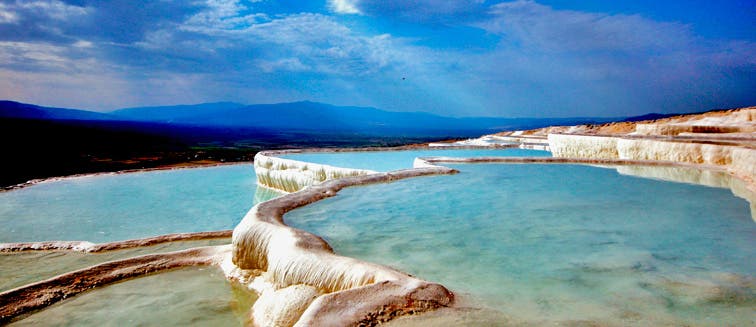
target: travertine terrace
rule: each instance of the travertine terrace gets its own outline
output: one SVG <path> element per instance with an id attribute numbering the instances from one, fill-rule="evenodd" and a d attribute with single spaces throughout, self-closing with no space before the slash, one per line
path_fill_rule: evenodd
<path id="1" fill-rule="evenodd" d="M 481 138 L 450 143 L 430 144 L 434 146 L 465 145 L 492 145 L 517 144 L 524 148 L 542 147 L 551 151 L 554 157 L 594 159 L 611 159 L 657 161 L 691 164 L 704 168 L 716 166 L 745 181 L 753 192 L 756 173 L 756 106 L 746 108 L 708 112 L 700 114 L 683 115 L 660 119 L 634 122 L 620 122 L 595 125 L 557 126 L 525 131 L 509 131 L 480 137 Z"/>
<path id="2" fill-rule="evenodd" d="M 555 158 L 422 158 L 415 161 L 415 168 L 383 173 L 313 164 L 275 157 L 284 151 L 259 153 L 255 160 L 258 185 L 289 193 L 253 207 L 234 230 L 231 245 L 200 248 L 115 261 L 76 271 L 0 293 L 0 322 L 5 322 L 87 290 L 120 280 L 187 265 L 216 265 L 221 267 L 229 278 L 244 284 L 260 295 L 252 310 L 255 324 L 271 326 L 375 325 L 397 317 L 454 305 L 454 295 L 442 285 L 422 280 L 393 269 L 336 254 L 325 240 L 316 235 L 286 226 L 282 215 L 291 210 L 334 195 L 345 187 L 370 184 L 428 175 L 453 174 L 455 170 L 435 165 L 446 162 L 555 163 L 571 163 L 615 166 L 622 173 L 730 188 L 739 196 L 749 199 L 753 213 L 756 169 L 756 107 L 747 108 L 633 123 L 617 123 L 544 128 L 539 130 L 504 132 L 461 142 L 430 144 L 430 147 L 451 146 L 495 146 L 550 149 Z M 105 251 L 179 240 L 229 237 L 228 230 L 216 233 L 178 234 L 100 245 L 84 242 L 51 242 L 0 244 L 0 252 L 31 251 Z M 713 173 L 734 176 L 739 182 L 721 182 Z M 668 166 L 670 171 L 644 170 L 643 166 Z M 703 168 L 692 173 L 674 167 Z"/>

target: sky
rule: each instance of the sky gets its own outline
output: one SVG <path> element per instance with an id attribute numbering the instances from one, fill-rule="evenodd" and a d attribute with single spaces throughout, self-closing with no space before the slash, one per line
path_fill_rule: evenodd
<path id="1" fill-rule="evenodd" d="M 393 111 L 424 111 L 449 116 L 546 117 L 630 116 L 648 113 L 679 113 L 756 105 L 756 1 L 667 0 L 608 1 L 604 0 L 525 0 L 503 1 L 467 0 L 151 0 L 0 0 L 0 98 L 42 105 L 104 111 L 127 107 L 230 101 L 248 104 L 289 102 L 307 100 L 339 105 L 368 106 Z"/>

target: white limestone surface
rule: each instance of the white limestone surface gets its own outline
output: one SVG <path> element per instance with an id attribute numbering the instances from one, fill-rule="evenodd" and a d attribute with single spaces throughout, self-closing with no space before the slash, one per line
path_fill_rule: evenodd
<path id="1" fill-rule="evenodd" d="M 756 192 L 756 149 L 748 147 L 722 144 L 669 141 L 654 139 L 646 139 L 567 134 L 549 134 L 549 141 L 553 156 L 567 158 L 612 159 L 655 161 L 663 161 L 684 164 L 692 164 L 704 169 L 712 167 L 722 168 L 732 175 L 737 177 L 743 181 L 750 192 Z M 701 181 L 705 186 L 707 181 Z"/>
<path id="2" fill-rule="evenodd" d="M 366 175 L 376 172 L 370 170 L 354 169 L 344 168 L 280 158 L 274 156 L 273 152 L 259 152 L 254 159 L 254 167 L 259 185 L 283 192 L 290 193 L 298 191 L 308 186 L 313 185 L 329 180 L 345 177 Z"/>
<path id="3" fill-rule="evenodd" d="M 658 123 L 640 123 L 636 125 L 636 129 L 633 135 L 678 135 L 682 133 L 752 133 L 756 132 L 756 108 L 745 108 L 725 114 L 695 115 L 688 117 L 677 118 L 670 122 Z"/>
<path id="4" fill-rule="evenodd" d="M 560 134 L 549 134 L 550 149 L 554 157 L 577 158 L 614 159 L 665 161 L 703 165 L 723 166 L 733 173 L 743 178 L 756 175 L 756 150 L 744 147 L 716 144 L 682 142 L 648 139 L 627 138 L 603 136 Z"/>
<path id="5" fill-rule="evenodd" d="M 263 324 L 273 326 L 293 326 L 313 301 L 321 294 L 316 288 L 307 285 L 299 284 L 275 290 L 269 290 L 261 294 L 257 301 L 254 304 L 252 309 L 253 315 L 253 321 L 259 324 Z"/>
<path id="6" fill-rule="evenodd" d="M 234 229 L 232 239 L 232 256 L 221 264 L 228 277 L 239 281 L 260 295 L 252 314 L 255 324 L 263 326 L 318 325 L 348 325 L 366 321 L 373 323 L 390 320 L 397 315 L 427 310 L 449 305 L 453 300 L 453 294 L 440 285 L 420 280 L 388 267 L 342 256 L 336 255 L 326 241 L 315 235 L 285 225 L 283 219 L 285 212 L 336 194 L 343 187 L 368 184 L 431 174 L 447 174 L 457 172 L 452 169 L 440 167 L 431 167 L 342 178 L 321 183 L 254 206 Z"/>
<path id="7" fill-rule="evenodd" d="M 581 158 L 604 159 L 619 159 L 620 157 L 617 146 L 618 138 L 612 137 L 600 137 L 583 135 L 563 134 L 548 134 L 549 147 L 554 157 Z"/>
<path id="8" fill-rule="evenodd" d="M 548 142 L 544 137 L 527 135 L 522 135 L 523 131 L 517 131 L 512 133 L 509 135 L 484 135 L 478 138 L 474 138 L 448 143 L 429 143 L 428 147 L 515 147 L 523 149 L 542 150 L 549 151 Z"/>

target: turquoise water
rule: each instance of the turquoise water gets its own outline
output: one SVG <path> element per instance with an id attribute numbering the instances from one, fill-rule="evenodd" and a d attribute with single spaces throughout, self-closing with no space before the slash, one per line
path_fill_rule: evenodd
<path id="1" fill-rule="evenodd" d="M 459 157 L 504 156 L 514 157 L 551 156 L 551 153 L 547 151 L 515 149 L 446 149 L 442 150 L 422 150 L 400 151 L 354 152 L 310 153 L 303 153 L 282 155 L 278 157 L 296 160 L 329 165 L 339 167 L 361 169 L 365 169 L 377 171 L 389 171 L 401 169 L 412 168 L 414 159 L 418 157 L 429 157 L 436 156 Z"/>
<path id="2" fill-rule="evenodd" d="M 125 281 L 86 292 L 61 302 L 9 325 L 14 326 L 241 326 L 250 325 L 250 309 L 256 299 L 256 295 L 238 285 L 227 281 L 222 271 L 214 267 L 189 267 Z"/>
<path id="3" fill-rule="evenodd" d="M 133 173 L 117 175 L 105 175 L 76 178 L 44 183 L 13 191 L 0 193 L 0 242 L 44 241 L 49 240 L 84 240 L 94 242 L 102 242 L 147 237 L 171 233 L 208 231 L 233 229 L 255 202 L 263 200 L 266 196 L 255 199 L 256 178 L 251 164 Z"/>
<path id="4" fill-rule="evenodd" d="M 674 325 L 753 325 L 756 321 L 756 289 L 756 224 L 752 221 L 748 203 L 727 190 L 620 175 L 612 169 L 573 165 L 503 165 L 478 164 L 452 166 L 462 171 L 458 175 L 426 177 L 342 190 L 338 195 L 288 213 L 285 217 L 286 223 L 322 236 L 341 254 L 391 266 L 428 280 L 439 282 L 451 288 L 462 298 L 502 313 L 508 323 L 541 325 L 545 324 Z"/>

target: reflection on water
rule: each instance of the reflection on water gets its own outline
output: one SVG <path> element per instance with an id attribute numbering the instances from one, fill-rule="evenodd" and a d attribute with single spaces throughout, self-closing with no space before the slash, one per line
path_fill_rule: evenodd
<path id="1" fill-rule="evenodd" d="M 241 326 L 249 323 L 249 311 L 256 298 L 254 294 L 235 284 L 228 282 L 221 271 L 213 267 L 196 268 L 191 267 L 126 281 L 90 291 L 59 303 L 10 325 L 12 326 Z"/>
<path id="2" fill-rule="evenodd" d="M 625 176 L 612 169 L 571 165 L 497 165 L 478 164 L 453 166 L 462 172 L 452 176 L 428 177 L 344 190 L 336 196 L 286 214 L 286 223 L 324 236 L 338 253 L 388 265 L 449 287 L 463 299 L 485 309 L 465 313 L 470 321 L 497 319 L 524 325 L 561 324 L 658 325 L 752 325 L 756 320 L 754 286 L 756 271 L 756 224 L 752 221 L 748 203 L 732 195 L 729 190 Z M 419 325 L 457 323 L 458 314 L 439 315 L 401 320 Z"/>
<path id="3" fill-rule="evenodd" d="M 267 201 L 280 196 L 284 194 L 280 192 L 266 187 L 257 187 L 254 196 L 255 203 L 259 203 Z"/>
<path id="4" fill-rule="evenodd" d="M 756 193 L 750 191 L 745 182 L 726 173 L 721 171 L 704 170 L 682 167 L 661 167 L 639 166 L 617 166 L 616 170 L 621 174 L 662 180 L 667 181 L 692 184 L 713 187 L 729 189 L 737 196 L 747 200 L 750 204 L 752 220 L 756 221 Z"/>

